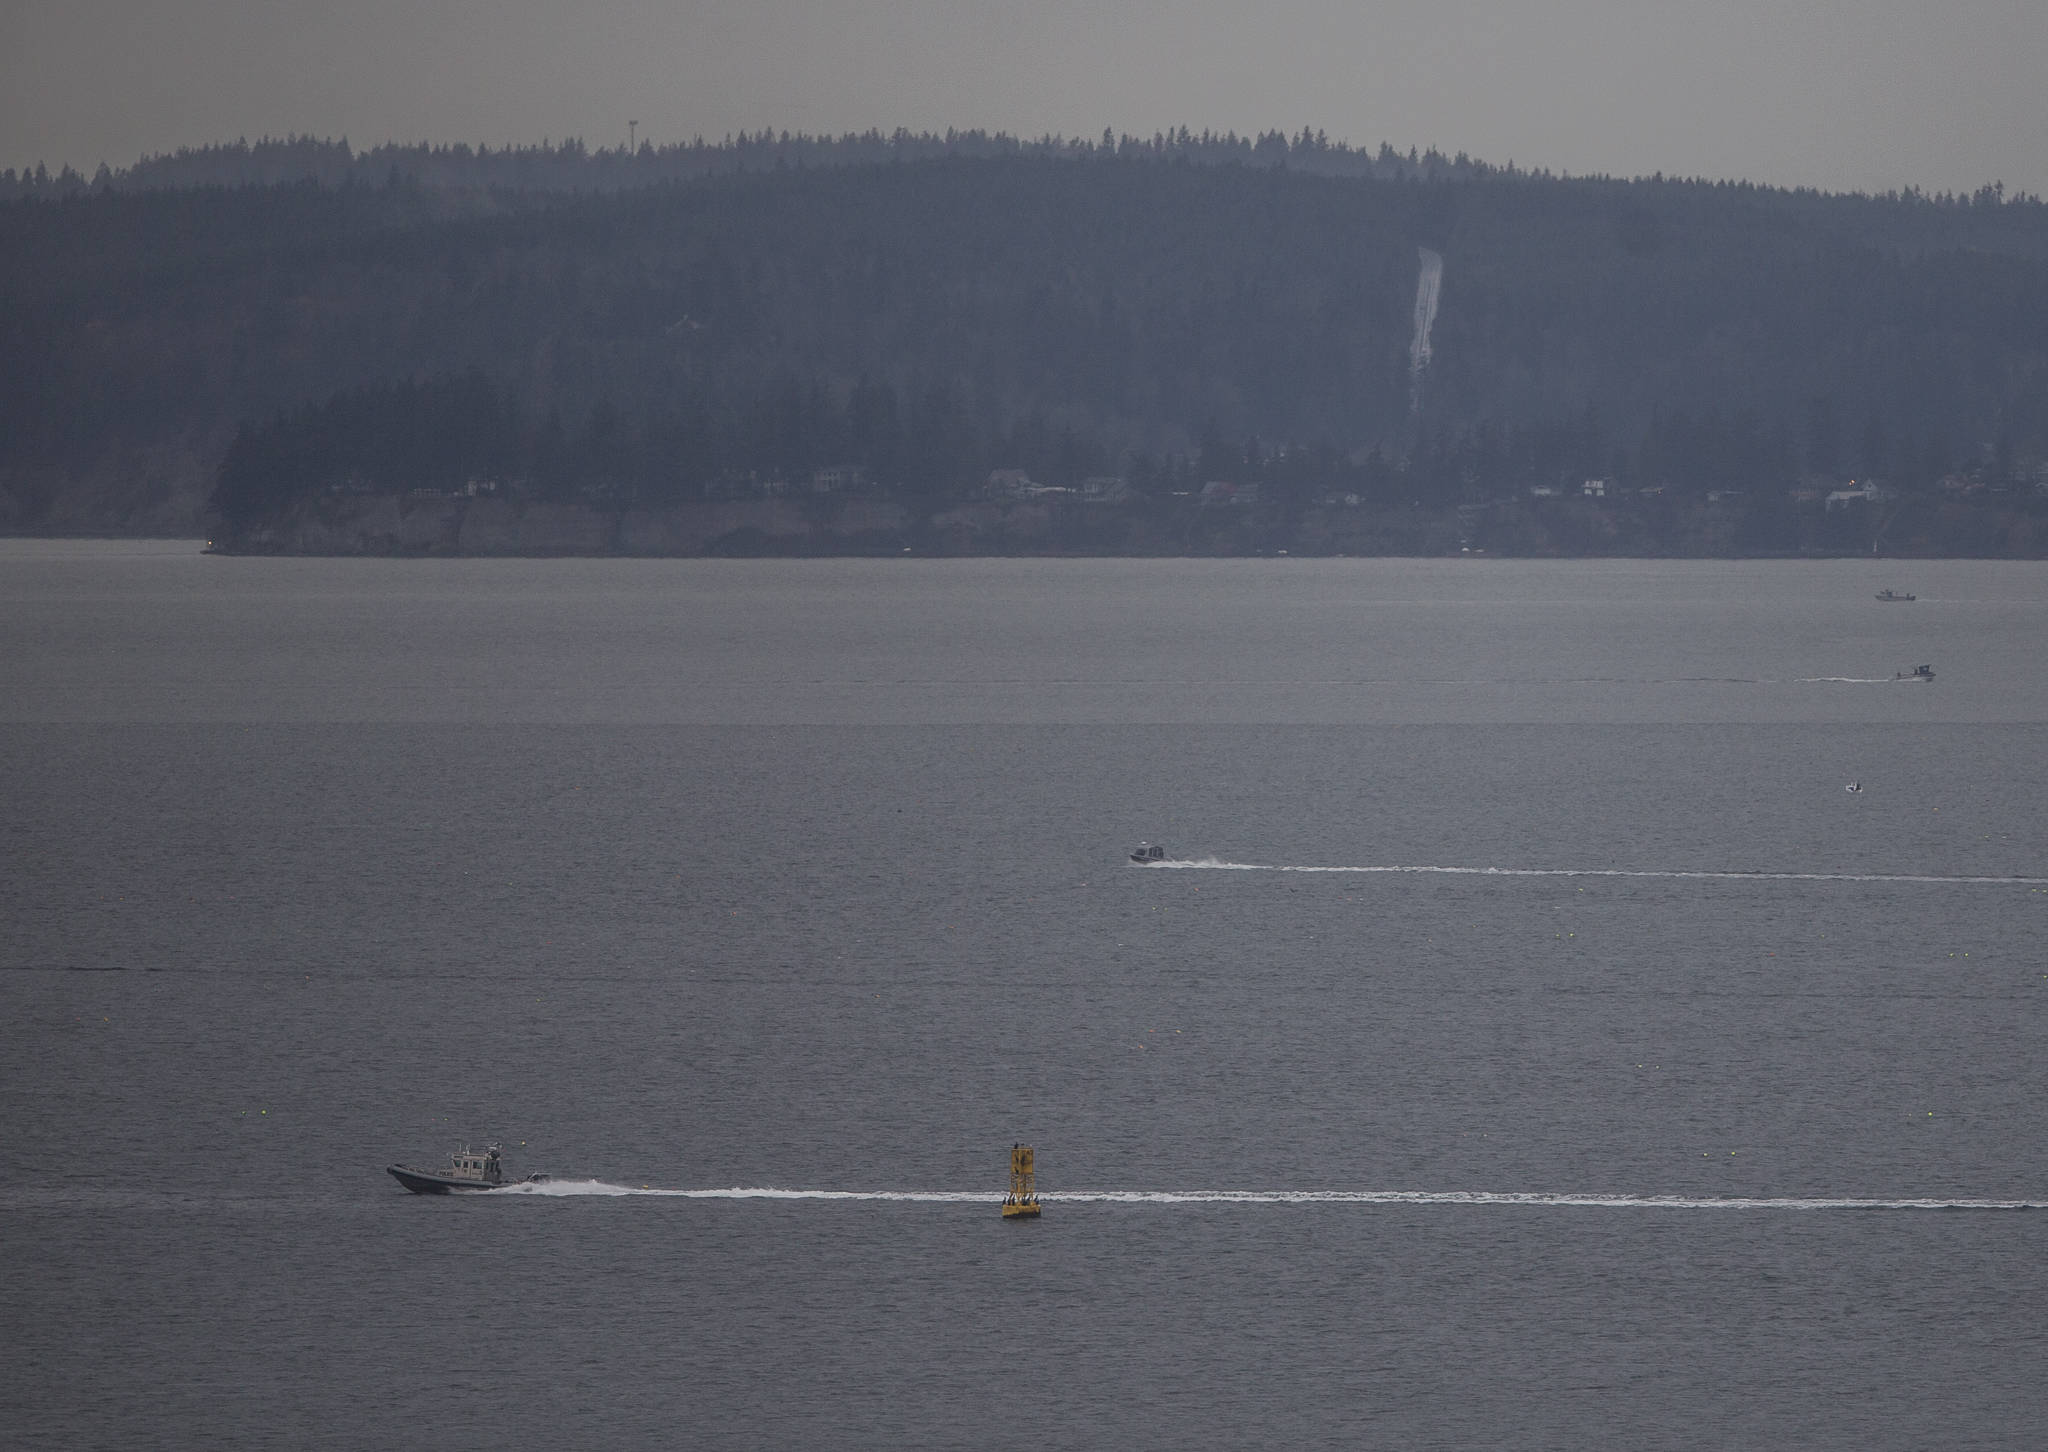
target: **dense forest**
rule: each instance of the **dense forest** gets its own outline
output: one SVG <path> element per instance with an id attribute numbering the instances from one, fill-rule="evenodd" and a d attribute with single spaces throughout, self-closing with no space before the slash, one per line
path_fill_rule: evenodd
<path id="1" fill-rule="evenodd" d="M 305 140 L 182 153 L 92 180 L 1 175 L 0 529 L 212 532 L 226 548 L 470 548 L 463 512 L 579 514 L 559 541 L 538 524 L 491 537 L 515 548 L 1252 550 L 1770 553 L 1809 550 L 2048 554 L 2048 207 L 1989 187 L 1969 197 L 1836 196 L 1735 184 L 1561 178 L 1453 158 L 1349 150 L 1308 132 L 1247 138 L 1188 135 L 1024 143 L 1001 137 L 754 137 L 661 150 L 350 148 Z M 1417 306 L 1418 276 L 1428 255 L 1442 260 L 1434 315 Z"/>

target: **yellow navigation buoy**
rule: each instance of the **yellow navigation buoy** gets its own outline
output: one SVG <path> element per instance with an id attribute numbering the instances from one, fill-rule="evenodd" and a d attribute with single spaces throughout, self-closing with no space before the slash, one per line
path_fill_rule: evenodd
<path id="1" fill-rule="evenodd" d="M 1014 1144 L 1010 1160 L 1010 1187 L 1002 1205 L 1002 1216 L 1006 1218 L 1039 1216 L 1041 1208 L 1035 1189 L 1035 1161 L 1032 1146 Z"/>

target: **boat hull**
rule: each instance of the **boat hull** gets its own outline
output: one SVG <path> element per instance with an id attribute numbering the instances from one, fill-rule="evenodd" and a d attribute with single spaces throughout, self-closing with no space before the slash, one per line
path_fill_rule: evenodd
<path id="1" fill-rule="evenodd" d="M 491 1191 L 515 1184 L 543 1182 L 546 1177 L 537 1173 L 523 1180 L 492 1182 L 457 1178 L 441 1173 L 397 1165 L 388 1165 L 386 1171 L 406 1189 L 417 1194 L 442 1194 Z"/>

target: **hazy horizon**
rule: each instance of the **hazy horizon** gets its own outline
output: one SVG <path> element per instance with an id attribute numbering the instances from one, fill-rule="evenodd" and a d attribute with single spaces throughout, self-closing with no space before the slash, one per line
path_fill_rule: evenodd
<path id="1" fill-rule="evenodd" d="M 1061 0 L 1029 14 L 954 0 L 886 0 L 861 8 L 788 0 L 741 6 L 600 0 L 573 10 L 459 0 L 356 0 L 338 6 L 197 0 L 170 13 L 123 0 L 26 0 L 0 22 L 0 167 L 121 167 L 177 148 L 298 134 L 379 143 L 529 144 L 575 136 L 594 149 L 638 140 L 660 145 L 770 128 L 809 132 L 980 129 L 1023 135 L 1149 134 L 1183 125 L 1244 134 L 1311 127 L 1362 148 L 1388 143 L 1573 174 L 1698 176 L 1839 191 L 1968 191 L 1997 180 L 2012 190 L 2048 193 L 2048 98 L 2032 77 L 2048 47 L 2048 8 L 2007 0 L 1969 0 L 1939 8 L 1913 0 L 1787 5 L 1780 0 L 1724 0 L 1708 6 L 1568 0 L 1537 15 L 1490 0 L 1391 0 L 1367 14 L 1316 0 L 1285 0 L 1257 11 L 1147 0 L 1104 14 Z"/>

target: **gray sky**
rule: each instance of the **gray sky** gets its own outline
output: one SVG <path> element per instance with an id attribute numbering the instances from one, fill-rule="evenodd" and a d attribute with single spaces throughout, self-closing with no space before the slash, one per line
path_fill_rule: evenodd
<path id="1" fill-rule="evenodd" d="M 1730 177 L 1840 189 L 1970 189 L 1989 181 L 2048 194 L 2048 0 L 1555 0 L 1543 5 L 1494 0 L 1275 0 L 1228 6 L 1209 0 L 1034 0 L 587 0 L 575 6 L 503 0 L 0 0 L 0 166 L 125 164 L 148 152 L 264 134 L 345 135 L 359 147 L 389 140 L 528 142 L 577 134 L 593 146 L 623 143 L 629 117 L 655 143 L 771 126 L 796 130 L 992 128 L 1027 134 L 1192 129 L 1320 129 L 1358 144 L 1415 145 L 1561 171 Z"/>

